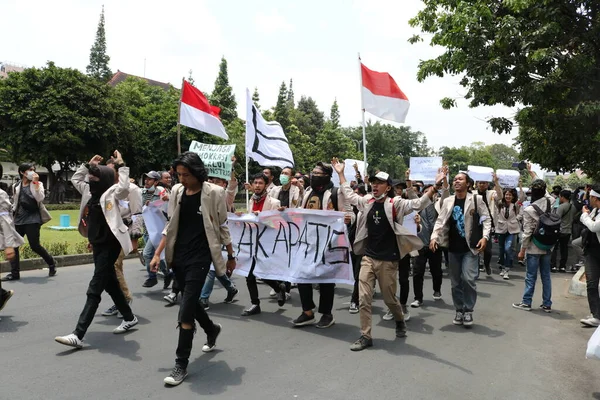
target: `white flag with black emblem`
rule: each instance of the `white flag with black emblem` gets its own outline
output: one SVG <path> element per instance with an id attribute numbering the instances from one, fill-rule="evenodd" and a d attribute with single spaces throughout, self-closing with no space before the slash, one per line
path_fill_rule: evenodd
<path id="1" fill-rule="evenodd" d="M 283 129 L 279 123 L 274 121 L 265 121 L 257 107 L 253 104 L 249 90 L 247 88 L 247 107 L 246 130 L 246 156 L 251 158 L 262 166 L 274 166 L 282 168 L 294 166 L 293 156 Z"/>

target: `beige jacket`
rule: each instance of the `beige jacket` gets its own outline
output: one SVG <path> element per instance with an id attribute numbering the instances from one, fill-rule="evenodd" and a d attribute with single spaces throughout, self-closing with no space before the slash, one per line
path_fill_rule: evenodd
<path id="1" fill-rule="evenodd" d="M 522 218 L 521 213 L 521 206 L 518 204 L 510 205 L 508 218 L 505 217 L 505 211 L 503 208 L 503 196 L 504 196 L 502 188 L 497 184 L 495 188 L 496 195 L 494 200 L 496 212 L 496 218 L 494 219 L 495 225 L 495 233 L 502 234 L 508 233 L 513 234 L 517 234 L 521 232 L 521 226 L 520 222 Z M 518 201 L 522 202 L 526 197 L 525 193 L 521 190 L 519 192 Z"/>
<path id="2" fill-rule="evenodd" d="M 124 224 L 121 216 L 123 206 L 121 202 L 126 200 L 130 194 L 129 167 L 121 167 L 119 170 L 119 182 L 110 187 L 100 198 L 100 204 L 107 223 L 114 235 L 120 243 L 125 255 L 127 255 L 133 250 L 131 240 L 128 231 L 128 227 Z M 80 207 L 80 212 L 78 229 L 81 235 L 87 237 L 83 222 L 83 214 L 91 196 L 88 182 L 85 180 L 89 172 L 85 165 L 81 165 L 71 179 L 71 181 L 78 192 L 82 195 L 82 199 Z"/>
<path id="3" fill-rule="evenodd" d="M 347 198 L 345 197 L 341 188 L 338 188 L 337 192 L 337 196 L 338 200 L 337 202 L 338 210 L 334 210 L 344 212 L 351 217 L 351 223 L 354 223 L 356 217 L 350 204 Z M 324 192 L 322 202 L 322 210 L 328 210 L 329 199 L 331 199 L 332 189 L 329 189 Z M 304 193 L 301 204 L 301 207 L 297 208 L 305 208 L 312 194 L 313 188 L 308 188 Z"/>
<path id="4" fill-rule="evenodd" d="M 270 197 L 267 193 L 265 198 L 265 202 L 263 206 L 262 211 L 266 211 L 277 210 L 280 206 L 280 201 L 275 198 Z M 252 212 L 254 204 L 254 200 L 250 197 L 248 212 Z"/>
<path id="5" fill-rule="evenodd" d="M 539 220 L 539 216 L 533 206 L 529 205 L 524 209 L 522 214 L 523 218 L 523 232 L 521 249 L 525 249 L 527 254 L 534 254 L 541 255 L 548 254 L 551 250 L 547 251 L 539 248 L 533 243 L 532 236 L 535 231 Z M 541 210 L 545 212 L 550 201 L 550 209 L 554 202 L 554 198 L 546 192 L 546 195 L 532 204 L 537 205 Z"/>
<path id="6" fill-rule="evenodd" d="M 228 185 L 226 191 L 226 199 L 227 203 L 228 211 L 233 211 L 234 207 L 235 198 L 238 192 L 238 183 L 236 178 L 234 177 L 233 177 L 229 180 Z"/>
<path id="7" fill-rule="evenodd" d="M 485 217 L 483 223 L 483 236 L 489 243 L 491 231 L 491 219 L 487 208 L 480 195 L 475 195 L 471 193 L 467 193 L 464 208 L 464 213 L 466 240 L 470 247 L 470 238 L 473 221 L 473 214 L 475 213 L 473 196 L 477 196 L 477 211 L 481 217 Z M 439 246 L 449 248 L 449 233 L 451 226 L 451 220 L 456 196 L 452 195 L 445 199 L 442 204 L 439 215 L 434 227 L 431 239 L 435 241 Z M 478 254 L 478 250 L 471 247 L 472 254 Z"/>
<path id="8" fill-rule="evenodd" d="M 42 182 L 38 182 L 37 184 L 30 182 L 29 186 L 30 186 L 32 195 L 37 202 L 39 207 L 42 224 L 49 222 L 52 218 L 45 206 L 43 202 L 45 198 L 45 190 Z M 18 208 L 19 202 L 20 191 L 22 183 L 20 183 L 14 186 L 13 201 L 12 210 L 14 214 Z"/>
<path id="9" fill-rule="evenodd" d="M 223 276 L 226 272 L 226 262 L 223 256 L 222 247 L 231 244 L 231 239 L 229 229 L 227 223 L 227 206 L 225 189 L 216 185 L 206 182 L 202 184 L 201 197 L 201 210 L 206 234 L 213 262 L 217 276 Z M 162 234 L 166 237 L 166 245 L 165 252 L 167 265 L 171 266 L 174 258 L 174 252 L 179 224 L 180 212 L 180 201 L 182 194 L 185 189 L 182 184 L 178 184 L 173 187 L 169 201 L 168 215 L 169 219 Z"/>
<path id="10" fill-rule="evenodd" d="M 384 210 L 389 223 L 396 235 L 397 243 L 401 258 L 413 251 L 421 249 L 423 244 L 420 238 L 412 233 L 402 226 L 403 218 L 414 211 L 419 211 L 431 204 L 431 199 L 425 195 L 420 198 L 410 200 L 406 200 L 400 197 L 387 198 L 384 203 Z M 370 196 L 361 197 L 354 192 L 347 181 L 341 185 L 340 189 L 350 205 L 356 206 L 360 213 L 357 221 L 356 234 L 353 250 L 355 254 L 360 255 L 365 254 L 368 234 L 367 221 L 366 217 L 376 201 Z M 396 208 L 396 219 L 393 218 L 394 214 L 393 208 Z"/>
<path id="11" fill-rule="evenodd" d="M 296 186 L 290 185 L 289 192 L 290 190 L 289 203 L 287 204 L 282 204 L 282 206 L 289 208 L 296 208 L 300 207 L 301 196 L 300 189 Z M 278 199 L 283 187 L 281 186 L 276 186 L 267 194 L 274 199 Z"/>
<path id="12" fill-rule="evenodd" d="M 24 242 L 23 238 L 16 232 L 13 221 L 12 214 L 13 214 L 11 202 L 7 193 L 0 189 L 0 250 L 3 250 L 7 248 L 16 248 L 21 246 Z"/>

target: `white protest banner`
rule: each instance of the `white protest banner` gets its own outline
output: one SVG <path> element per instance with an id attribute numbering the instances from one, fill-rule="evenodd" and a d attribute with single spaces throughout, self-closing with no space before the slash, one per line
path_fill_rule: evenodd
<path id="1" fill-rule="evenodd" d="M 150 242 L 157 248 L 162 238 L 162 233 L 165 227 L 167 220 L 163 212 L 165 202 L 161 200 L 158 200 L 143 207 L 142 214 Z M 161 259 L 164 259 L 164 250 L 161 255 Z"/>
<path id="2" fill-rule="evenodd" d="M 210 177 L 214 177 L 229 180 L 232 169 L 232 158 L 235 151 L 236 145 L 226 145 L 206 144 L 195 141 L 192 141 L 190 145 L 189 150 L 199 155 L 204 163 Z"/>
<path id="3" fill-rule="evenodd" d="M 284 212 L 274 211 L 266 211 L 258 215 L 248 214 L 240 216 L 229 214 L 228 224 L 237 261 L 235 273 L 243 276 L 247 276 L 254 260 L 257 260 L 253 274 L 258 278 L 302 283 L 328 283 L 353 284 L 354 280 L 350 256 L 350 244 L 347 236 L 343 212 L 300 209 L 288 209 Z"/>
<path id="4" fill-rule="evenodd" d="M 415 181 L 422 181 L 427 184 L 435 183 L 435 179 L 438 173 L 438 170 L 442 167 L 443 163 L 442 157 L 410 157 L 410 174 L 409 179 Z"/>
<path id="5" fill-rule="evenodd" d="M 356 181 L 356 172 L 354 168 L 354 164 L 356 163 L 358 167 L 358 170 L 363 178 L 363 180 L 366 172 L 366 169 L 364 161 L 357 160 L 351 159 L 347 159 L 343 161 L 345 165 L 344 175 L 347 181 L 347 182 Z M 334 173 L 331 180 L 337 188 L 340 186 L 339 175 L 336 173 Z"/>
<path id="6" fill-rule="evenodd" d="M 413 212 L 405 216 L 404 216 L 402 225 L 407 229 L 414 235 L 416 236 L 418 234 L 417 225 L 415 221 L 415 216 L 416 218 L 417 212 Z"/>
<path id="7" fill-rule="evenodd" d="M 519 171 L 513 170 L 508 170 L 498 169 L 496 172 L 496 177 L 497 175 L 499 185 L 503 188 L 515 188 L 519 185 L 520 175 Z"/>
<path id="8" fill-rule="evenodd" d="M 476 182 L 480 181 L 487 182 L 493 182 L 493 172 L 494 172 L 493 168 L 479 166 L 475 166 L 469 165 L 467 172 L 472 179 Z"/>

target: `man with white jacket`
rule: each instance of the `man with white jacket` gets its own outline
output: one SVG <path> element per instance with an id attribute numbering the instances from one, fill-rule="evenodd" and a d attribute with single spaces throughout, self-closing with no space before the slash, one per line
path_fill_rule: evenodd
<path id="1" fill-rule="evenodd" d="M 125 333 L 139 323 L 131 309 L 119 285 L 114 265 L 122 249 L 126 256 L 133 250 L 127 227 L 121 217 L 121 211 L 120 200 L 125 200 L 129 193 L 129 168 L 125 167 L 120 152 L 114 151 L 115 165 L 120 167 L 117 172 L 115 168 L 99 165 L 102 160 L 101 156 L 96 155 L 85 168 L 89 171 L 89 177 L 88 189 L 91 196 L 84 210 L 80 224 L 80 230 L 92 245 L 95 269 L 87 291 L 87 300 L 74 332 L 68 335 L 56 337 L 55 341 L 62 344 L 80 349 L 83 345 L 83 338 L 94 317 L 101 299 L 101 294 L 106 290 L 124 318 L 120 326 L 112 331 L 116 334 Z"/>

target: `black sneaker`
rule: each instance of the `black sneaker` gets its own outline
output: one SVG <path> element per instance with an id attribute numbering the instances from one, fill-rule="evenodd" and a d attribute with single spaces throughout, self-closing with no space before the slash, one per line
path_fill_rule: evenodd
<path id="1" fill-rule="evenodd" d="M 206 311 L 210 309 L 210 307 L 208 299 L 201 298 L 199 301 L 200 304 L 203 308 Z"/>
<path id="2" fill-rule="evenodd" d="M 526 304 L 522 302 L 518 303 L 513 303 L 512 306 L 514 308 L 526 311 L 531 311 L 531 305 Z"/>
<path id="3" fill-rule="evenodd" d="M 329 315 L 323 314 L 321 318 L 317 324 L 316 327 L 322 329 L 327 328 L 331 326 L 335 323 L 335 318 L 334 320 L 333 315 Z"/>
<path id="4" fill-rule="evenodd" d="M 368 338 L 364 336 L 362 336 L 350 346 L 351 351 L 360 351 L 373 346 L 373 342 L 371 338 Z"/>
<path id="5" fill-rule="evenodd" d="M 9 299 L 13 296 L 14 292 L 13 290 L 2 290 L 2 292 L 0 296 L 0 311 L 4 308 Z"/>
<path id="6" fill-rule="evenodd" d="M 53 265 L 49 267 L 49 272 L 48 276 L 51 277 L 52 277 L 56 276 L 57 272 L 56 267 L 57 266 Z"/>
<path id="7" fill-rule="evenodd" d="M 164 279 L 163 290 L 164 290 L 168 289 L 173 279 L 173 274 L 172 272 L 165 274 Z"/>
<path id="8" fill-rule="evenodd" d="M 564 267 L 560 267 L 559 270 L 560 273 L 566 273 L 566 268 Z"/>
<path id="9" fill-rule="evenodd" d="M 403 338 L 401 337 L 406 337 L 407 333 L 406 321 L 396 321 L 396 337 Z"/>
<path id="10" fill-rule="evenodd" d="M 202 348 L 202 351 L 206 353 L 206 352 L 210 352 L 214 350 L 216 346 L 216 342 L 217 338 L 221 332 L 222 328 L 223 327 L 219 324 L 214 324 L 214 329 L 212 333 L 208 335 L 207 336 L 207 341 Z"/>
<path id="11" fill-rule="evenodd" d="M 11 281 L 18 280 L 20 279 L 20 275 L 17 275 L 15 274 L 10 273 L 0 279 L 2 281 Z"/>
<path id="12" fill-rule="evenodd" d="M 303 312 L 298 318 L 292 321 L 295 327 L 296 326 L 303 326 L 310 325 L 314 324 L 315 320 L 314 314 L 310 316 Z"/>
<path id="13" fill-rule="evenodd" d="M 176 386 L 183 382 L 183 381 L 187 376 L 187 372 L 186 368 L 182 367 L 183 366 L 176 365 L 173 369 L 170 375 L 164 379 L 164 383 L 171 386 Z"/>
<path id="14" fill-rule="evenodd" d="M 556 267 L 552 267 L 551 270 L 552 273 L 554 273 L 558 272 L 558 269 Z"/>
<path id="15" fill-rule="evenodd" d="M 286 288 L 285 283 L 280 283 L 279 286 L 279 291 L 277 294 L 277 301 L 279 306 L 281 307 L 285 305 L 286 299 Z"/>
<path id="16" fill-rule="evenodd" d="M 543 311 L 547 313 L 551 313 L 552 310 L 550 306 L 539 305 L 541 306 L 539 308 Z"/>
<path id="17" fill-rule="evenodd" d="M 579 271 L 579 268 L 578 268 L 574 266 L 572 266 L 569 271 L 572 273 L 575 273 Z"/>
<path id="18" fill-rule="evenodd" d="M 472 312 L 464 312 L 463 317 L 463 325 L 465 326 L 469 326 L 473 325 L 473 319 Z"/>
<path id="19" fill-rule="evenodd" d="M 244 310 L 241 315 L 244 316 L 249 316 L 256 315 L 261 313 L 261 310 L 260 305 L 256 305 L 254 304 L 249 307 L 249 308 Z"/>
<path id="20" fill-rule="evenodd" d="M 491 266 L 487 265 L 486 267 L 485 265 L 485 271 L 488 276 L 491 276 L 492 274 Z"/>
<path id="21" fill-rule="evenodd" d="M 464 321 L 464 316 L 463 312 L 460 311 L 456 311 L 455 318 L 454 316 L 453 323 L 455 325 L 463 325 Z"/>
<path id="22" fill-rule="evenodd" d="M 234 299 L 239 292 L 239 290 L 238 289 L 234 287 L 229 291 L 225 300 L 224 299 L 224 303 L 232 303 Z"/>
<path id="23" fill-rule="evenodd" d="M 148 288 L 155 286 L 158 282 L 158 279 L 156 278 L 149 278 L 144 282 L 142 286 Z"/>

